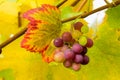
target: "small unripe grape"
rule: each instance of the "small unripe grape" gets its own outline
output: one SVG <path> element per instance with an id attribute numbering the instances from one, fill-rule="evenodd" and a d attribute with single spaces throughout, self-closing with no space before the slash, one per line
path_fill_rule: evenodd
<path id="1" fill-rule="evenodd" d="M 93 42 L 89 37 L 87 40 L 87 44 L 85 46 L 89 48 L 93 46 Z"/>
<path id="2" fill-rule="evenodd" d="M 72 69 L 76 71 L 79 71 L 81 67 L 81 65 L 79 64 L 73 63 L 72 65 Z"/>
<path id="3" fill-rule="evenodd" d="M 81 36 L 79 39 L 79 44 L 83 46 L 85 46 L 87 43 L 87 38 L 85 36 Z"/>
<path id="4" fill-rule="evenodd" d="M 65 59 L 70 60 L 72 60 L 73 59 L 75 55 L 73 51 L 70 49 L 68 49 L 64 51 L 64 53 Z"/>
<path id="5" fill-rule="evenodd" d="M 79 39 L 81 35 L 82 35 L 80 31 L 76 30 L 75 29 L 72 33 L 73 38 L 75 39 Z"/>
<path id="6" fill-rule="evenodd" d="M 75 63 L 82 63 L 83 61 L 83 56 L 79 54 L 76 54 L 74 60 Z"/>
<path id="7" fill-rule="evenodd" d="M 80 32 L 82 25 L 83 27 L 83 23 L 79 22 L 76 22 L 73 26 L 75 30 L 79 30 Z"/>
<path id="8" fill-rule="evenodd" d="M 65 60 L 64 53 L 63 52 L 59 52 L 55 54 L 54 57 L 55 62 L 59 62 L 60 63 L 64 61 Z"/>
<path id="9" fill-rule="evenodd" d="M 80 44 L 76 43 L 74 44 L 73 44 L 72 48 L 73 52 L 77 53 L 81 53 L 83 50 L 83 48 Z"/>
<path id="10" fill-rule="evenodd" d="M 64 32 L 62 35 L 62 37 L 63 41 L 68 42 L 70 42 L 72 40 L 72 36 L 70 32 Z"/>
<path id="11" fill-rule="evenodd" d="M 85 65 L 89 63 L 89 57 L 86 55 L 84 55 L 83 58 L 83 62 L 81 64 Z"/>
<path id="12" fill-rule="evenodd" d="M 82 34 L 83 33 L 85 33 L 89 32 L 89 27 L 87 26 L 83 26 L 81 29 Z"/>
<path id="13" fill-rule="evenodd" d="M 63 40 L 60 38 L 56 38 L 54 41 L 54 45 L 57 47 L 62 47 L 63 45 Z"/>
<path id="14" fill-rule="evenodd" d="M 68 68 L 72 66 L 72 61 L 70 60 L 65 60 L 63 63 L 64 66 Z"/>

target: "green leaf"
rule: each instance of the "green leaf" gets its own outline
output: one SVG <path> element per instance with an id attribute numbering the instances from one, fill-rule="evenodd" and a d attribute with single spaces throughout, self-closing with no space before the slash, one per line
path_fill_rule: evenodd
<path id="1" fill-rule="evenodd" d="M 0 71 L 0 77 L 1 77 L 5 80 L 15 80 L 15 75 L 14 77 L 13 70 L 11 69 L 7 69 Z"/>
<path id="2" fill-rule="evenodd" d="M 111 8 L 106 11 L 107 17 L 108 15 L 107 20 L 108 24 L 112 25 L 111 26 L 111 27 L 116 28 L 120 28 L 120 4 L 119 6 L 112 8 Z"/>

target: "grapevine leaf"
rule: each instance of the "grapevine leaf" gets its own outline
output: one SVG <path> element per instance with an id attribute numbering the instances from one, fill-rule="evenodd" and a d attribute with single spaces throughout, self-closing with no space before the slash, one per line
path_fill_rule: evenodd
<path id="1" fill-rule="evenodd" d="M 45 53 L 44 52 L 51 47 L 49 47 L 51 42 L 54 38 L 55 38 L 59 36 L 61 29 L 60 13 L 60 11 L 54 6 L 49 5 L 45 4 L 43 4 L 40 8 L 36 8 L 28 11 L 29 12 L 24 13 L 23 17 L 29 20 L 31 22 L 28 25 L 28 29 L 26 33 L 25 34 L 24 39 L 22 41 L 21 46 L 32 52 L 40 52 L 44 53 L 44 55 L 44 56 L 48 54 L 49 53 Z M 49 62 L 48 58 L 47 61 Z"/>
<path id="2" fill-rule="evenodd" d="M 4 78 L 2 79 L 5 80 L 3 79 L 8 80 L 15 80 L 15 75 L 14 77 L 13 70 L 11 69 L 6 69 L 1 71 L 0 72 L 0 77 Z"/>
<path id="3" fill-rule="evenodd" d="M 118 7 L 111 8 L 106 11 L 107 16 L 108 14 L 107 19 L 108 23 L 112 26 L 110 27 L 116 28 L 120 28 L 120 21 L 119 23 L 120 19 L 120 6 L 116 6 Z M 116 25 L 116 23 L 117 23 L 117 24 Z"/>

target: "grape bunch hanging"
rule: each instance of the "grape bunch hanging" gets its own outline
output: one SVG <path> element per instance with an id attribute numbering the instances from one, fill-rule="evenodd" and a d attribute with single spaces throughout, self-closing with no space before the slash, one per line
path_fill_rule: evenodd
<path id="1" fill-rule="evenodd" d="M 77 37 L 77 39 L 73 37 L 74 35 L 72 36 L 73 33 L 79 31 L 80 33 L 84 33 L 85 31 L 85 29 L 83 29 L 87 26 L 83 26 L 83 23 L 79 22 L 77 22 L 73 24 L 74 32 L 63 32 L 62 36 L 55 39 L 54 40 L 53 42 L 56 48 L 54 56 L 54 61 L 59 63 L 63 63 L 63 64 L 66 68 L 70 68 L 76 71 L 79 71 L 81 67 L 81 65 L 85 65 L 89 63 L 89 58 L 86 54 L 88 49 L 86 48 L 89 48 L 93 46 L 93 41 L 89 38 L 83 35 L 83 34 Z M 79 34 L 78 32 L 77 34 Z"/>

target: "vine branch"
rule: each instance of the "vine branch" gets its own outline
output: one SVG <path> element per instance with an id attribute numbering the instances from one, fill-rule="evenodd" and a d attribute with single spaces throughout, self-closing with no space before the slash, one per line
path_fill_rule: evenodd
<path id="1" fill-rule="evenodd" d="M 120 5 L 120 0 L 116 1 L 113 3 L 108 4 L 98 8 L 87 13 L 85 13 L 81 15 L 74 16 L 70 18 L 62 20 L 61 22 L 63 23 L 71 21 L 79 17 L 82 18 L 84 18 L 92 14 L 105 9 L 111 7 L 116 7 L 114 6 Z M 2 48 L 9 44 L 10 43 L 18 38 L 26 32 L 27 28 L 26 26 L 25 28 L 20 31 L 17 33 L 12 37 L 7 40 L 1 44 L 0 43 L 0 48 Z"/>
<path id="2" fill-rule="evenodd" d="M 77 17 L 84 18 L 99 11 L 106 9 L 110 7 L 114 7 L 120 4 L 120 0 L 119 0 L 115 2 L 113 2 L 111 3 L 100 7 L 91 11 L 87 13 L 82 14 L 75 16 L 72 17 L 67 19 L 62 20 L 62 23 L 68 22 L 73 20 L 77 18 Z"/>

